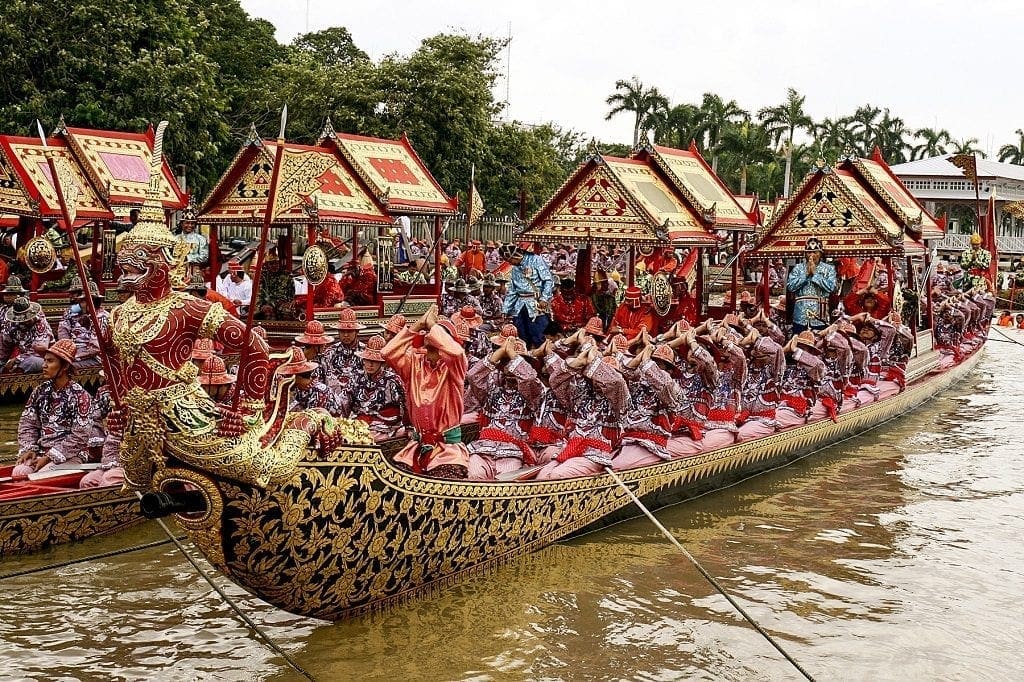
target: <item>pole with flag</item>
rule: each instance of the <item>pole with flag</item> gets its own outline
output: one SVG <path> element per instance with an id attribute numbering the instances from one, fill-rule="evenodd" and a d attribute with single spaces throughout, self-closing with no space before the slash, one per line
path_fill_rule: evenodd
<path id="1" fill-rule="evenodd" d="M 259 288 L 266 255 L 270 227 L 275 216 L 280 173 L 285 153 L 285 131 L 287 120 L 287 104 L 282 109 L 278 139 L 276 143 L 276 153 L 270 181 L 260 238 L 260 244 L 256 256 L 256 263 L 254 267 L 251 299 L 246 318 L 245 341 L 240 355 L 239 372 L 246 368 L 250 354 L 251 340 L 255 310 L 258 304 Z M 241 396 L 240 386 L 244 383 L 238 380 L 232 402 L 232 410 L 237 412 Z"/>
<path id="2" fill-rule="evenodd" d="M 480 221 L 484 212 L 484 205 L 478 191 L 475 186 L 475 163 L 471 168 L 471 181 L 469 189 L 468 204 L 467 227 L 467 240 L 472 230 Z"/>
<path id="3" fill-rule="evenodd" d="M 973 182 L 974 186 L 976 201 L 976 231 L 981 232 L 982 228 L 982 219 L 979 184 L 977 172 L 977 160 L 976 153 L 956 154 L 949 159 L 951 163 L 962 170 L 966 178 Z"/>
<path id="4" fill-rule="evenodd" d="M 994 294 L 998 294 L 998 286 L 997 282 L 998 272 L 998 264 L 999 260 L 996 236 L 996 194 L 994 188 L 990 193 L 987 203 L 987 211 L 985 215 L 984 225 L 984 229 L 982 233 L 982 247 L 990 252 L 990 256 L 989 271 L 988 276 Z"/>
<path id="5" fill-rule="evenodd" d="M 102 344 L 100 358 L 104 372 L 109 379 L 108 383 L 114 405 L 119 408 L 121 399 L 119 387 L 111 371 L 110 360 L 105 347 L 103 330 L 99 323 L 98 314 L 92 297 L 89 293 L 89 282 L 74 230 L 74 221 L 77 208 L 77 199 L 81 190 L 63 158 L 59 164 L 53 149 L 49 147 L 41 124 L 37 119 L 36 124 L 59 204 L 63 221 L 72 249 L 77 271 L 85 293 L 84 299 L 91 324 Z"/>

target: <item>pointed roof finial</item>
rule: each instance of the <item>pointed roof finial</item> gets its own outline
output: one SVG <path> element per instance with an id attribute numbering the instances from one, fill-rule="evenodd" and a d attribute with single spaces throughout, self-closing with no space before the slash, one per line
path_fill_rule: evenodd
<path id="1" fill-rule="evenodd" d="M 337 135 L 330 116 L 328 115 L 325 120 L 325 122 L 319 136 L 319 143 L 327 139 L 335 139 Z"/>

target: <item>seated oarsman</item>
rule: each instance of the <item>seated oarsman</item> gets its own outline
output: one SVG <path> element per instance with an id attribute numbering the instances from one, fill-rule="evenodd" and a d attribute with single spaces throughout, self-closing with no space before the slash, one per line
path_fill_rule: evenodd
<path id="1" fill-rule="evenodd" d="M 642 328 L 646 328 L 650 333 L 657 329 L 657 317 L 651 304 L 646 300 L 642 290 L 636 286 L 631 286 L 626 288 L 623 301 L 616 310 L 609 328 L 609 332 L 621 332 L 631 339 L 639 334 Z"/>
<path id="2" fill-rule="evenodd" d="M 231 403 L 232 391 L 236 377 L 227 372 L 224 361 L 220 356 L 212 355 L 202 362 L 198 379 L 200 384 L 214 402 L 222 405 Z"/>
<path id="3" fill-rule="evenodd" d="M 682 401 L 675 424 L 675 436 L 668 442 L 668 450 L 675 457 L 690 456 L 729 445 L 735 441 L 735 434 L 727 429 L 707 428 L 707 417 L 713 399 L 712 392 L 719 382 L 717 364 L 711 352 L 697 340 L 693 329 L 687 329 L 684 334 L 671 340 L 668 345 L 676 350 L 682 360 L 675 378 L 682 392 Z"/>
<path id="4" fill-rule="evenodd" d="M 390 317 L 383 328 L 382 335 L 386 343 L 395 337 L 401 330 L 406 328 L 407 324 L 407 320 L 405 316 L 399 313 Z"/>
<path id="5" fill-rule="evenodd" d="M 681 406 L 683 398 L 681 389 L 669 370 L 675 364 L 676 358 L 674 350 L 665 344 L 654 345 L 645 333 L 643 350 L 623 366 L 623 374 L 630 391 L 630 400 L 621 425 L 622 431 L 619 451 L 613 459 L 613 469 L 624 470 L 668 460 L 674 458 L 668 449 L 668 442 L 675 425 L 675 417 Z"/>
<path id="6" fill-rule="evenodd" d="M 90 417 L 91 429 L 87 444 L 91 454 L 98 449 L 100 453 L 100 468 L 88 472 L 79 483 L 79 488 L 90 488 L 123 484 L 124 472 L 119 459 L 119 441 L 109 436 L 106 423 L 112 407 L 112 402 L 109 386 L 104 382 L 97 390 L 91 402 Z M 90 461 L 94 458 L 90 453 Z"/>
<path id="7" fill-rule="evenodd" d="M 359 323 L 354 308 L 344 308 L 339 315 L 339 319 L 335 327 L 338 332 L 338 340 L 324 349 L 319 364 L 325 365 L 326 383 L 333 390 L 340 392 L 346 387 L 355 371 L 362 365 L 358 353 L 365 349 L 363 343 L 359 341 L 359 331 L 365 328 L 364 324 Z"/>
<path id="8" fill-rule="evenodd" d="M 537 473 L 538 481 L 594 475 L 612 464 L 611 456 L 618 437 L 618 425 L 628 406 L 629 390 L 619 370 L 617 360 L 611 356 L 603 356 L 592 344 L 586 352 L 552 367 L 549 376 L 550 386 L 567 415 L 565 445 L 559 449 L 556 457 Z"/>
<path id="9" fill-rule="evenodd" d="M 204 362 L 214 355 L 214 343 L 213 339 L 205 338 L 200 338 L 194 342 L 191 354 L 191 359 L 197 369 L 201 370 Z"/>
<path id="10" fill-rule="evenodd" d="M 314 375 L 319 363 L 307 360 L 301 348 L 294 346 L 290 349 L 291 355 L 290 359 L 276 369 L 276 374 L 281 377 L 294 377 L 294 382 L 290 389 L 288 407 L 289 412 L 318 408 L 325 410 L 333 416 L 340 416 L 341 408 L 336 394 L 325 383 L 315 380 Z"/>
<path id="11" fill-rule="evenodd" d="M 0 291 L 0 333 L 6 324 L 6 312 L 17 297 L 28 295 L 30 292 L 22 286 L 21 278 L 16 275 L 9 275 L 5 283 Z"/>
<path id="12" fill-rule="evenodd" d="M 466 280 L 460 278 L 447 287 L 441 298 L 440 315 L 447 317 L 457 314 L 461 311 L 462 307 L 467 305 L 479 310 L 479 304 L 477 300 L 469 294 L 470 290 Z"/>
<path id="13" fill-rule="evenodd" d="M 792 331 L 792 327 L 788 320 L 788 314 L 786 301 L 786 297 L 784 295 L 777 297 L 774 304 L 770 308 L 768 316 L 770 320 L 782 333 L 785 339 L 788 339 Z"/>
<path id="14" fill-rule="evenodd" d="M 468 446 L 469 453 L 468 478 L 472 480 L 494 480 L 497 475 L 514 471 L 537 463 L 538 459 L 529 442 L 529 432 L 540 404 L 543 386 L 535 370 L 526 358 L 527 350 L 525 342 L 517 338 L 510 338 L 483 360 L 470 369 L 467 375 L 467 387 L 481 406 L 479 421 L 481 428 L 479 437 Z"/>
<path id="15" fill-rule="evenodd" d="M 69 308 L 64 314 L 58 325 L 57 339 L 69 339 L 75 343 L 77 350 L 75 369 L 81 369 L 97 367 L 101 365 L 99 336 L 94 328 L 85 303 L 86 293 L 82 287 L 80 279 L 76 277 L 72 281 L 69 292 L 72 302 Z M 97 317 L 101 330 L 104 335 L 109 325 L 109 312 L 102 308 L 103 299 L 95 282 L 89 281 L 88 286 L 88 293 L 91 297 L 96 310 Z"/>
<path id="16" fill-rule="evenodd" d="M 759 310 L 755 315 L 748 320 L 753 329 L 757 330 L 759 335 L 771 338 L 774 341 L 781 346 L 785 344 L 787 340 L 783 331 L 770 317 L 765 314 L 763 310 Z"/>
<path id="17" fill-rule="evenodd" d="M 888 320 L 895 330 L 895 334 L 887 357 L 883 362 L 883 373 L 882 380 L 895 383 L 901 392 L 906 386 L 906 369 L 915 340 L 912 330 L 902 322 L 902 316 L 894 311 L 889 314 Z"/>
<path id="18" fill-rule="evenodd" d="M 405 390 L 397 374 L 387 365 L 381 352 L 386 344 L 384 336 L 376 335 L 367 340 L 365 349 L 359 353 L 363 365 L 355 373 L 343 400 L 343 411 L 350 417 L 366 423 L 375 439 L 379 441 L 405 435 L 406 411 L 406 399 Z"/>
<path id="19" fill-rule="evenodd" d="M 326 334 L 322 323 L 317 320 L 311 320 L 306 323 L 304 331 L 295 337 L 294 344 L 302 349 L 304 356 L 308 361 L 317 363 L 317 367 L 314 371 L 314 380 L 327 385 L 328 381 L 327 364 L 322 362 L 322 356 L 325 348 L 329 346 L 332 342 L 331 338 Z"/>
<path id="20" fill-rule="evenodd" d="M 465 344 L 468 360 L 471 366 L 488 355 L 493 350 L 487 333 L 482 327 L 484 321 L 477 309 L 472 306 L 467 305 L 462 307 L 458 314 L 452 317 L 454 322 L 457 316 L 468 328 L 469 338 Z"/>
<path id="21" fill-rule="evenodd" d="M 54 341 L 53 332 L 38 303 L 30 301 L 27 297 L 17 297 L 5 314 L 5 323 L 0 330 L 0 363 L 3 363 L 3 372 L 8 373 L 20 372 L 25 373 L 41 372 L 43 365 L 43 356 Z"/>
<path id="22" fill-rule="evenodd" d="M 838 415 L 857 407 L 856 393 L 858 388 L 850 383 L 853 361 L 853 347 L 845 332 L 848 326 L 847 322 L 835 322 L 824 330 L 818 343 L 824 368 L 824 374 L 820 385 L 818 398 L 811 410 L 809 422 L 827 417 L 838 421 Z M 849 392 L 851 396 L 849 400 L 845 399 Z"/>
<path id="23" fill-rule="evenodd" d="M 785 370 L 785 354 L 782 346 L 770 337 L 761 335 L 755 327 L 738 343 L 748 355 L 747 372 L 741 391 L 741 413 L 743 417 L 737 436 L 737 442 L 771 435 L 777 429 L 776 412 L 779 401 L 779 386 Z"/>
<path id="24" fill-rule="evenodd" d="M 870 358 L 869 350 L 859 336 L 857 325 L 853 324 L 852 318 L 844 317 L 839 320 L 837 326 L 840 333 L 846 338 L 850 351 L 849 369 L 844 396 L 844 410 L 849 410 L 873 402 L 877 397 L 877 389 L 874 382 L 870 380 L 868 363 Z"/>
<path id="25" fill-rule="evenodd" d="M 45 380 L 32 390 L 18 424 L 19 457 L 11 475 L 15 478 L 23 478 L 35 472 L 46 471 L 60 465 L 84 463 L 87 458 L 87 449 L 91 423 L 90 416 L 91 398 L 84 388 L 71 378 L 76 350 L 74 342 L 60 339 L 44 352 L 42 370 Z"/>
<path id="26" fill-rule="evenodd" d="M 805 424 L 816 402 L 819 389 L 824 378 L 824 364 L 821 358 L 821 352 L 817 347 L 814 333 L 809 330 L 805 330 L 791 338 L 784 348 L 788 356 L 787 364 L 780 392 L 780 402 L 776 412 L 776 418 L 780 429 Z"/>
<path id="27" fill-rule="evenodd" d="M 503 298 L 497 294 L 498 284 L 493 273 L 487 273 L 482 280 L 482 294 L 478 302 L 480 307 L 480 313 L 488 330 L 498 329 L 504 322 L 503 309 Z"/>
<path id="28" fill-rule="evenodd" d="M 853 318 L 853 322 L 857 328 L 858 339 L 867 347 L 868 355 L 867 372 L 863 380 L 861 388 L 866 389 L 873 388 L 872 394 L 878 399 L 883 399 L 896 394 L 900 391 L 897 383 L 883 380 L 883 365 L 888 357 L 890 348 L 896 333 L 895 327 L 886 320 L 873 318 L 869 313 L 862 313 Z"/>
<path id="29" fill-rule="evenodd" d="M 432 305 L 420 320 L 410 327 L 403 330 L 382 348 L 381 355 L 398 375 L 408 396 L 409 421 L 415 432 L 408 445 L 394 457 L 395 465 L 401 468 L 442 478 L 462 479 L 467 476 L 468 452 L 461 441 L 461 420 L 463 415 L 465 378 L 468 368 L 465 351 L 457 338 L 457 332 L 451 320 L 439 317 L 437 305 Z"/>

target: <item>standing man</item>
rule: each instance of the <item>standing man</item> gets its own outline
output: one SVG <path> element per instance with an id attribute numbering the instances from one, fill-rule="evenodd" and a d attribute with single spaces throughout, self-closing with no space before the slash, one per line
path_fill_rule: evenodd
<path id="1" fill-rule="evenodd" d="M 182 212 L 179 226 L 181 231 L 178 236 L 179 240 L 189 244 L 190 249 L 185 259 L 190 272 L 194 269 L 200 269 L 208 265 L 209 259 L 209 241 L 207 237 L 196 231 L 197 224 L 195 207 L 190 203 Z"/>
<path id="2" fill-rule="evenodd" d="M 829 321 L 828 304 L 829 297 L 837 288 L 836 269 L 830 264 L 822 261 L 823 245 L 820 239 L 813 237 L 808 239 L 805 248 L 805 262 L 796 264 L 790 271 L 786 284 L 787 291 L 796 296 L 793 315 L 793 334 L 809 329 L 821 329 L 827 326 Z"/>
<path id="3" fill-rule="evenodd" d="M 980 287 L 985 290 L 994 289 L 989 279 L 989 268 L 991 260 L 991 253 L 982 247 L 982 236 L 978 233 L 971 233 L 969 248 L 963 251 L 960 258 L 960 263 L 965 273 L 959 283 L 959 289 L 966 291 L 975 287 Z"/>
<path id="4" fill-rule="evenodd" d="M 549 322 L 549 311 L 554 289 L 554 279 L 546 262 L 542 256 L 525 252 L 513 243 L 502 245 L 500 252 L 501 257 L 512 266 L 510 272 L 510 284 L 505 298 L 503 312 L 505 316 L 512 319 L 519 333 L 520 338 L 524 339 L 530 348 L 537 348 L 544 340 L 543 334 Z"/>

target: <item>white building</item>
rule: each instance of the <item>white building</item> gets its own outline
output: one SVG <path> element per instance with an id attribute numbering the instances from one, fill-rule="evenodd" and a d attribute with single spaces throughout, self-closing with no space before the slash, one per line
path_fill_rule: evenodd
<path id="1" fill-rule="evenodd" d="M 932 215 L 939 214 L 955 218 L 952 209 L 957 206 L 967 208 L 973 216 L 977 207 L 974 183 L 966 177 L 961 169 L 950 162 L 951 154 L 891 166 L 892 170 Z M 1024 255 L 1024 221 L 1004 212 L 1003 207 L 1012 202 L 1024 201 L 1024 166 L 993 161 L 979 156 L 977 162 L 980 209 L 984 215 L 990 194 L 995 191 L 997 244 L 1000 258 L 1007 266 L 1011 259 Z M 947 222 L 948 236 L 937 246 L 941 253 L 956 254 L 968 247 L 970 225 L 966 226 L 962 234 L 957 225 Z"/>

